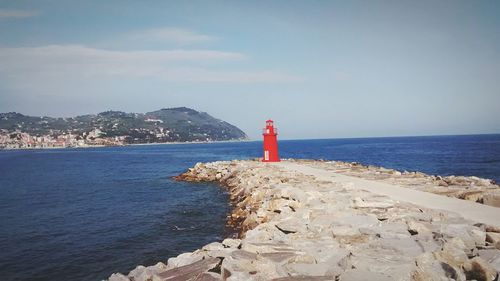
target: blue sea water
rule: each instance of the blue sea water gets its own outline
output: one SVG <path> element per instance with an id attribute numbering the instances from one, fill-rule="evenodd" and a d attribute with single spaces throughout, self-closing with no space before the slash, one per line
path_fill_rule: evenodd
<path id="1" fill-rule="evenodd" d="M 261 156 L 262 142 L 236 142 L 230 143 L 162 145 L 75 149 L 0 151 L 0 280 L 100 280 L 115 272 L 128 272 L 139 264 L 150 265 L 186 251 L 191 251 L 209 242 L 220 240 L 228 233 L 223 224 L 228 211 L 227 194 L 215 184 L 193 184 L 174 181 L 171 177 L 180 173 L 198 162 L 252 158 Z M 420 171 L 440 175 L 473 175 L 500 181 L 500 135 L 471 135 L 467 136 L 446 136 L 279 141 L 281 157 L 352 161 L 402 170 Z"/>

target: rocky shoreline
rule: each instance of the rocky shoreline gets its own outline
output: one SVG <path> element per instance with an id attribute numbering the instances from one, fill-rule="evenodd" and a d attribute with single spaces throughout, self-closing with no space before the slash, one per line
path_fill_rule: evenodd
<path id="1" fill-rule="evenodd" d="M 267 164 L 258 161 L 246 160 L 199 163 L 176 179 L 195 182 L 208 181 L 219 182 L 229 192 L 232 209 L 227 224 L 237 230 L 238 237 L 209 244 L 191 253 L 185 253 L 149 267 L 139 266 L 126 275 L 114 273 L 109 281 L 182 280 L 497 280 L 500 269 L 500 217 L 496 218 L 497 206 L 500 187 L 491 181 L 474 177 L 438 177 L 418 173 L 403 172 L 353 163 L 298 160 L 290 160 L 274 164 Z M 357 178 L 376 183 L 382 182 L 392 184 L 395 190 L 409 190 L 426 194 L 432 193 L 449 196 L 433 196 L 450 200 L 455 204 L 477 207 L 494 212 L 492 223 L 469 220 L 456 213 L 434 208 L 428 208 L 368 191 L 357 183 Z M 303 173 L 292 167 L 302 167 L 320 170 L 329 177 Z M 336 179 L 347 176 L 352 182 L 341 182 Z M 478 202 L 472 203 L 454 198 Z"/>

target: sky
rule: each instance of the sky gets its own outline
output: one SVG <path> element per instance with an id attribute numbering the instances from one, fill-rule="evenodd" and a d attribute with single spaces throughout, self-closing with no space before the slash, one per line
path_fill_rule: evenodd
<path id="1" fill-rule="evenodd" d="M 205 112 L 240 127 L 253 139 L 259 139 L 265 119 L 272 118 L 280 130 L 280 139 L 295 139 L 500 133 L 500 1 L 191 1 L 158 1 L 100 0 L 76 1 L 50 0 L 0 0 L 0 112 L 16 112 L 38 116 L 68 117 L 111 110 L 131 112 L 146 112 L 166 108 L 184 106 Z"/>

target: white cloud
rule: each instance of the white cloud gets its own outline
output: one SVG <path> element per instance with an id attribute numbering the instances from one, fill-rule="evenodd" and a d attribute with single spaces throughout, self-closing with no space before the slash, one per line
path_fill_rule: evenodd
<path id="1" fill-rule="evenodd" d="M 136 31 L 128 34 L 128 38 L 135 40 L 141 40 L 157 42 L 162 42 L 173 43 L 183 45 L 193 44 L 207 42 L 216 40 L 219 38 L 212 36 L 200 34 L 190 30 L 181 28 L 171 27 L 165 27 L 163 28 L 158 28 L 140 31 Z"/>
<path id="2" fill-rule="evenodd" d="M 227 70 L 227 66 L 222 70 L 216 67 L 210 67 L 213 62 L 236 61 L 247 58 L 244 54 L 232 52 L 226 52 L 207 50 L 170 50 L 148 51 L 118 51 L 98 49 L 79 45 L 51 45 L 40 47 L 0 48 L 0 74 L 4 77 L 3 81 L 7 83 L 12 82 L 41 81 L 53 79 L 57 81 L 62 81 L 69 76 L 84 79 L 95 77 L 101 78 L 110 77 L 118 77 L 135 78 L 150 77 L 165 81 L 188 82 L 223 82 L 246 83 L 264 83 L 298 81 L 300 78 L 275 71 L 253 71 Z"/>
<path id="3" fill-rule="evenodd" d="M 7 19 L 22 18 L 26 18 L 33 17 L 39 14 L 39 12 L 37 11 L 24 10 L 4 9 L 0 9 L 0 19 Z"/>
<path id="4" fill-rule="evenodd" d="M 265 83 L 288 82 L 301 81 L 300 77 L 273 71 L 216 71 L 199 68 L 177 68 L 173 69 L 167 69 L 159 75 L 169 81 L 198 82 L 221 83 Z"/>
<path id="5" fill-rule="evenodd" d="M 151 51 L 147 50 L 135 51 L 122 51 L 98 49 L 81 45 L 47 45 L 49 46 L 34 47 L 0 48 L 0 56 L 5 60 L 21 59 L 26 62 L 44 59 L 57 62 L 61 61 L 65 62 L 88 61 L 121 62 L 126 61 L 145 62 L 149 63 L 153 62 L 182 61 L 196 61 L 219 60 L 238 60 L 246 58 L 244 54 L 233 52 L 226 52 L 207 50 L 161 50 Z"/>

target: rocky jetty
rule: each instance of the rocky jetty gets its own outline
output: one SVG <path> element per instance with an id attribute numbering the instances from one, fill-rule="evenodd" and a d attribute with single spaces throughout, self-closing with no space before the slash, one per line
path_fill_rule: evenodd
<path id="1" fill-rule="evenodd" d="M 450 177 L 440 178 L 417 173 L 400 173 L 396 171 L 349 163 L 314 161 L 288 161 L 270 164 L 247 160 L 199 164 L 180 175 L 176 179 L 196 182 L 205 181 L 217 181 L 228 190 L 233 208 L 227 223 L 238 231 L 238 236 L 209 244 L 191 253 L 185 253 L 149 267 L 139 266 L 126 275 L 116 273 L 110 276 L 109 281 L 183 280 L 498 280 L 500 268 L 500 217 L 494 217 L 500 209 L 484 205 L 427 193 L 431 192 L 486 203 L 486 195 L 493 197 L 500 188 L 492 182 L 472 177 L 466 178 Z M 427 194 L 469 206 L 466 211 L 476 206 L 481 210 L 489 210 L 489 223 L 466 219 L 458 213 L 432 208 L 428 208 L 366 190 L 357 182 L 357 178 L 369 179 L 373 184 L 382 181 L 394 184 L 394 190 L 406 190 Z M 319 176 L 296 167 L 313 168 L 329 176 Z M 348 174 L 352 182 L 336 181 L 340 175 L 345 178 Z M 476 196 L 464 196 L 468 190 L 478 191 Z M 454 192 L 439 192 L 446 189 Z"/>
<path id="2" fill-rule="evenodd" d="M 397 171 L 397 170 L 380 167 L 364 165 L 359 163 L 353 163 L 338 161 L 330 161 L 328 162 L 322 161 L 294 160 L 297 162 L 341 174 L 367 179 L 381 181 L 401 186 L 456 198 L 473 201 L 496 207 L 500 207 L 500 187 L 493 180 L 480 178 L 473 176 L 444 176 L 428 175 L 421 172 Z"/>

